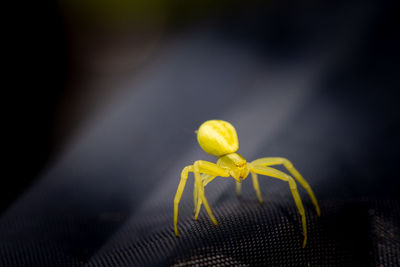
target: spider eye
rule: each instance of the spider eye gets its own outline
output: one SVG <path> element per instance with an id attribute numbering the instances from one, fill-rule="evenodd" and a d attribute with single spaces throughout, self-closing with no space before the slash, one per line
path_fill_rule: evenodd
<path id="1" fill-rule="evenodd" d="M 235 128 L 228 122 L 220 120 L 211 120 L 203 123 L 200 127 L 197 134 L 198 141 L 203 150 L 208 153 L 218 157 L 226 154 L 233 153 L 237 151 L 239 146 L 237 134 Z"/>

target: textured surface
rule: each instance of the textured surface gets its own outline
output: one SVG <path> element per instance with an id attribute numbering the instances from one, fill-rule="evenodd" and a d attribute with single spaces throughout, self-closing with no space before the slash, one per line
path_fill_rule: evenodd
<path id="1" fill-rule="evenodd" d="M 309 35 L 300 30 L 302 38 L 288 39 L 287 47 L 259 50 L 272 44 L 253 32 L 258 38 L 251 43 L 233 42 L 236 27 L 230 27 L 231 34 L 201 28 L 168 42 L 160 53 L 140 76 L 126 82 L 123 96 L 117 97 L 85 123 L 58 158 L 42 173 L 40 179 L 18 198 L 0 217 L 0 266 L 187 266 L 194 265 L 234 266 L 399 266 L 400 252 L 400 181 L 398 173 L 399 130 L 398 103 L 395 92 L 398 88 L 398 71 L 388 63 L 398 48 L 390 50 L 390 42 L 381 35 L 383 11 L 380 5 L 359 9 L 346 5 L 343 10 L 328 8 L 330 17 L 321 11 L 317 18 L 311 16 L 307 25 L 298 25 L 294 19 L 288 29 L 309 29 Z M 216 161 L 200 149 L 193 131 L 207 119 L 222 119 L 231 122 L 239 132 L 239 153 L 249 160 L 270 156 L 288 157 L 309 182 L 320 202 L 322 215 L 317 219 L 313 206 L 304 191 L 300 192 L 305 204 L 309 233 L 308 246 L 302 250 L 301 221 L 286 183 L 260 176 L 260 184 L 265 203 L 260 205 L 248 179 L 244 185 L 242 198 L 236 198 L 233 179 L 216 179 L 206 187 L 206 194 L 220 226 L 212 226 L 203 209 L 197 222 L 193 221 L 193 180 L 189 179 L 181 201 L 178 225 L 182 236 L 177 239 L 172 232 L 173 199 L 182 168 L 198 159 Z M 313 39 L 313 31 L 318 31 L 318 24 L 329 33 L 322 39 Z"/>

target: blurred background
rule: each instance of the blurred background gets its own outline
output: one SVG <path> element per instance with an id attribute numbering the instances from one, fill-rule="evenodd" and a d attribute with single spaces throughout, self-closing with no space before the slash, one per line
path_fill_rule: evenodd
<path id="1" fill-rule="evenodd" d="M 18 2 L 4 8 L 6 14 L 4 104 L 7 161 L 1 183 L 0 222 L 2 266 L 18 266 L 29 261 L 34 267 L 57 262 L 59 266 L 83 265 L 104 266 L 110 254 L 137 246 L 145 239 L 139 231 L 147 223 L 146 236 L 172 231 L 172 203 L 181 168 L 199 159 L 216 161 L 198 147 L 194 131 L 204 120 L 221 119 L 230 121 L 238 130 L 241 154 L 249 160 L 269 156 L 281 156 L 290 158 L 310 183 L 325 210 L 340 206 L 323 225 L 339 224 L 339 242 L 330 234 L 322 251 L 337 250 L 324 261 L 319 261 L 307 254 L 304 261 L 312 265 L 341 265 L 362 258 L 360 265 L 383 262 L 377 247 L 391 246 L 390 262 L 400 263 L 398 218 L 389 212 L 388 219 L 377 228 L 392 228 L 383 241 L 370 233 L 376 212 L 375 201 L 390 201 L 377 206 L 394 210 L 399 209 L 400 184 L 397 172 L 399 141 L 398 82 L 399 18 L 393 1 L 204 1 L 150 0 L 86 1 L 60 0 L 52 1 Z M 175 239 L 171 251 L 160 253 L 157 259 L 129 254 L 125 259 L 135 265 L 158 265 L 178 263 L 191 253 Z M 220 181 L 208 188 L 210 201 L 218 217 L 218 203 L 235 201 L 232 181 Z M 275 207 L 281 200 L 292 207 L 292 200 L 285 185 L 265 179 L 261 184 Z M 191 221 L 191 187 L 190 180 L 182 201 L 180 219 Z M 297 265 L 279 258 L 269 264 Z M 247 201 L 256 199 L 249 182 Z M 295 212 L 293 216 L 294 233 L 300 232 Z M 311 216 L 312 207 L 303 191 L 304 200 Z M 151 211 L 157 211 L 157 222 L 143 220 L 154 217 Z M 345 227 L 346 217 L 352 217 L 353 223 Z M 356 225 L 368 221 L 367 226 Z"/>

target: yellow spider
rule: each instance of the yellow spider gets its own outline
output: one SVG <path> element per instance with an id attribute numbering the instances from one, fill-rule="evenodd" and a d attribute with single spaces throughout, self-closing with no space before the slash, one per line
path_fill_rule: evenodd
<path id="1" fill-rule="evenodd" d="M 212 222 L 216 225 L 219 224 L 213 215 L 207 200 L 204 194 L 204 187 L 216 177 L 228 177 L 232 176 L 236 181 L 236 191 L 239 196 L 241 189 L 241 181 L 247 178 L 248 174 L 251 173 L 254 188 L 256 192 L 259 202 L 263 203 L 258 181 L 257 174 L 265 175 L 288 182 L 292 194 L 298 210 L 301 216 L 304 239 L 302 247 L 305 247 L 307 240 L 307 230 L 305 212 L 296 184 L 293 178 L 285 173 L 268 166 L 283 164 L 292 175 L 307 191 L 316 209 L 317 215 L 320 216 L 320 209 L 316 198 L 311 188 L 307 182 L 293 166 L 291 162 L 285 158 L 275 157 L 263 158 L 247 163 L 245 159 L 236 152 L 239 146 L 237 134 L 235 129 L 230 123 L 220 120 L 210 120 L 203 123 L 196 132 L 199 144 L 204 151 L 219 158 L 216 164 L 206 161 L 199 160 L 195 161 L 193 165 L 186 166 L 181 173 L 181 179 L 174 200 L 174 226 L 175 236 L 179 235 L 177 226 L 178 220 L 178 207 L 188 176 L 188 172 L 193 172 L 195 180 L 194 185 L 194 219 L 197 220 L 201 206 L 203 203 Z"/>

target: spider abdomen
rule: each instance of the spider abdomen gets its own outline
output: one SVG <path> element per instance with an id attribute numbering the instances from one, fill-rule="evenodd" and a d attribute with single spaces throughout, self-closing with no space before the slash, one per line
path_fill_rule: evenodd
<path id="1" fill-rule="evenodd" d="M 227 154 L 237 152 L 239 145 L 237 134 L 235 128 L 228 122 L 220 120 L 210 120 L 203 123 L 199 128 L 197 133 L 197 137 L 199 144 L 204 151 L 212 155 L 219 157 Z"/>

